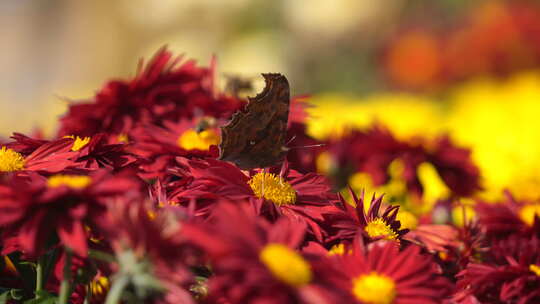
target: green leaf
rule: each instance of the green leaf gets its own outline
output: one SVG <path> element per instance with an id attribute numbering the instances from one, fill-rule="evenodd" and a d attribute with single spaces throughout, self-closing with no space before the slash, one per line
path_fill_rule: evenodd
<path id="1" fill-rule="evenodd" d="M 0 295 L 0 304 L 4 304 L 8 302 L 7 301 L 11 298 L 10 295 L 10 290 L 9 290 L 7 291 L 6 291 L 1 294 Z"/>
<path id="2" fill-rule="evenodd" d="M 57 297 L 50 293 L 45 290 L 41 290 L 36 292 L 36 298 L 25 301 L 24 304 L 55 304 L 57 299 Z"/>
<path id="3" fill-rule="evenodd" d="M 44 297 L 42 298 L 52 297 L 53 295 L 47 291 L 45 290 L 40 290 L 36 292 L 36 294 L 37 298 L 41 298 Z"/>
<path id="4" fill-rule="evenodd" d="M 96 260 L 104 262 L 111 263 L 116 262 L 115 256 L 112 255 L 108 253 L 102 251 L 91 249 L 89 249 L 88 254 L 89 257 Z"/>
<path id="5" fill-rule="evenodd" d="M 57 300 L 57 298 L 52 296 L 51 297 L 45 298 L 41 298 L 28 300 L 23 303 L 25 304 L 55 304 Z"/>

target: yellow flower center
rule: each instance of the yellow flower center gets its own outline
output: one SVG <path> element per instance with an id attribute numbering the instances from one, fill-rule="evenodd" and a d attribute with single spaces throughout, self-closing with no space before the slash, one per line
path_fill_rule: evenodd
<path id="1" fill-rule="evenodd" d="M 92 182 L 91 178 L 87 176 L 77 175 L 67 175 L 57 174 L 59 175 L 54 175 L 48 178 L 47 185 L 52 188 L 56 187 L 65 186 L 76 189 L 81 189 L 86 187 Z"/>
<path id="2" fill-rule="evenodd" d="M 342 243 L 338 244 L 337 244 L 333 246 L 332 246 L 328 252 L 328 255 L 332 256 L 333 255 L 344 255 L 345 253 L 345 245 Z"/>
<path id="3" fill-rule="evenodd" d="M 24 165 L 25 161 L 23 156 L 19 153 L 15 151 L 4 146 L 0 150 L 0 171 L 5 172 L 11 172 L 20 170 L 24 169 Z"/>
<path id="4" fill-rule="evenodd" d="M 264 198 L 267 200 L 271 201 L 278 206 L 290 204 L 294 204 L 296 201 L 296 193 L 292 186 L 281 178 L 275 174 L 269 173 L 260 172 L 253 176 L 248 182 L 255 195 L 260 198 Z"/>
<path id="5" fill-rule="evenodd" d="M 277 279 L 289 285 L 296 287 L 302 286 L 310 282 L 312 278 L 311 268 L 309 264 L 301 255 L 284 245 L 275 243 L 267 244 L 260 253 L 259 257 L 260 261 L 264 264 Z"/>
<path id="6" fill-rule="evenodd" d="M 88 144 L 91 138 L 90 137 L 86 137 L 80 138 L 82 137 L 71 135 L 67 135 L 69 136 L 65 136 L 62 138 L 69 138 L 74 139 L 74 142 L 72 146 L 71 151 L 78 151 Z"/>
<path id="7" fill-rule="evenodd" d="M 530 226 L 533 226 L 535 216 L 540 218 L 540 204 L 528 204 L 524 206 L 523 206 L 519 212 L 519 216 L 521 220 L 525 223 Z"/>
<path id="8" fill-rule="evenodd" d="M 532 263 L 529 267 L 529 270 L 534 273 L 538 276 L 540 277 L 540 266 L 533 264 Z"/>
<path id="9" fill-rule="evenodd" d="M 186 131 L 178 138 L 177 142 L 178 146 L 186 150 L 195 150 L 193 149 L 202 150 L 208 150 L 211 145 L 217 145 L 219 142 L 219 136 L 216 132 L 211 129 L 206 130 L 199 132 L 195 131 L 191 129 Z"/>
<path id="10" fill-rule="evenodd" d="M 397 239 L 398 236 L 396 232 L 381 218 L 375 218 L 375 219 L 369 222 L 365 228 L 365 230 L 371 238 L 381 238 L 387 240 L 393 240 Z"/>
<path id="11" fill-rule="evenodd" d="M 110 285 L 108 278 L 103 276 L 99 276 L 101 277 L 95 279 L 90 282 L 90 288 L 92 296 L 92 298 L 96 298 L 99 299 L 104 298 L 105 294 L 108 292 Z"/>
<path id="12" fill-rule="evenodd" d="M 396 296 L 396 289 L 394 281 L 390 278 L 384 275 L 379 274 L 375 272 L 371 272 L 370 274 L 365 274 L 353 279 L 353 285 L 352 292 L 355 297 L 363 303 L 370 304 L 391 304 Z"/>

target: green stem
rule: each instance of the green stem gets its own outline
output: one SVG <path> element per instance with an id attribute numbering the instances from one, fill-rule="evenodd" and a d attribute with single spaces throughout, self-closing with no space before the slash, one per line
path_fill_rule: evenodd
<path id="1" fill-rule="evenodd" d="M 93 259 L 110 263 L 115 261 L 115 257 L 112 255 L 108 253 L 96 250 L 90 249 L 89 248 L 88 255 L 89 257 Z"/>
<path id="2" fill-rule="evenodd" d="M 71 281 L 72 277 L 71 268 L 71 262 L 72 254 L 71 249 L 67 248 L 66 249 L 66 258 L 64 263 L 63 274 L 63 279 L 61 283 L 60 290 L 59 300 L 59 304 L 67 304 L 69 303 L 69 299 L 71 292 Z"/>
<path id="3" fill-rule="evenodd" d="M 90 302 L 91 296 L 92 298 L 92 293 L 90 284 L 87 284 L 86 287 L 86 294 L 83 304 L 89 304 Z"/>
<path id="4" fill-rule="evenodd" d="M 105 304 L 115 304 L 119 303 L 122 297 L 125 288 L 126 288 L 129 283 L 129 277 L 127 276 L 121 276 L 116 280 L 115 280 L 112 286 L 107 295 L 106 299 Z"/>
<path id="5" fill-rule="evenodd" d="M 36 280 L 35 295 L 35 299 L 39 298 L 39 292 L 43 289 L 44 281 L 43 283 L 44 277 L 45 260 L 43 256 L 38 259 L 36 267 Z"/>

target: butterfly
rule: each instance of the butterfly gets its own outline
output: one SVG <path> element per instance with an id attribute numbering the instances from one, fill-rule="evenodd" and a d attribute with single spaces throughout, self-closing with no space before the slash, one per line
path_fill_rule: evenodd
<path id="1" fill-rule="evenodd" d="M 219 145 L 220 154 L 219 159 L 231 162 L 244 170 L 269 167 L 282 162 L 289 149 L 285 145 L 289 112 L 290 96 L 289 82 L 284 75 L 273 73 L 262 74 L 266 85 L 262 92 L 252 98 L 248 96 L 248 103 L 245 108 L 236 112 L 228 124 L 221 127 L 221 141 Z"/>

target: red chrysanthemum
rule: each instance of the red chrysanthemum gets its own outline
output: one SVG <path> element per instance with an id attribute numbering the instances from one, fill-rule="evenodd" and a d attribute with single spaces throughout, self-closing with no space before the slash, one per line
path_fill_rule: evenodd
<path id="1" fill-rule="evenodd" d="M 343 303 L 339 291 L 332 290 L 318 280 L 320 270 L 311 265 L 310 258 L 302 255 L 296 251 L 305 240 L 306 225 L 301 222 L 286 218 L 281 218 L 273 224 L 258 216 L 249 204 L 221 202 L 214 209 L 208 223 L 186 228 L 186 234 L 208 254 L 212 273 L 208 282 L 209 290 L 208 303 L 302 303 Z"/>
<path id="2" fill-rule="evenodd" d="M 4 253 L 18 249 L 31 256 L 36 256 L 43 252 L 47 242 L 51 240 L 53 232 L 57 233 L 61 243 L 70 248 L 80 256 L 86 256 L 88 232 L 86 227 L 93 228 L 104 212 L 106 203 L 116 197 L 140 192 L 141 185 L 137 179 L 124 174 L 119 174 L 112 176 L 107 170 L 99 170 L 87 175 L 54 175 L 47 178 L 31 173 L 24 177 L 15 176 L 0 185 L 0 225 L 3 229 L 3 238 L 9 238 L 12 246 L 2 249 Z"/>
<path id="3" fill-rule="evenodd" d="M 506 198 L 503 202 L 493 203 L 480 202 L 475 205 L 480 224 L 485 228 L 487 237 L 492 238 L 505 238 L 512 234 L 534 235 L 540 236 L 540 203 L 536 202 L 516 201 L 509 192 L 506 192 Z"/>
<path id="4" fill-rule="evenodd" d="M 15 133 L 12 137 L 15 141 L 8 143 L 0 148 L 0 172 L 17 172 L 32 171 L 44 173 L 57 173 L 67 168 L 75 166 L 75 159 L 78 154 L 71 149 L 74 140 L 66 138 L 50 141 L 34 139 L 18 133 Z"/>
<path id="5" fill-rule="evenodd" d="M 339 194 L 340 201 L 337 205 L 341 212 L 332 213 L 325 216 L 328 220 L 333 229 L 329 241 L 350 242 L 360 234 L 364 236 L 367 240 L 379 240 L 381 239 L 398 241 L 410 230 L 406 229 L 401 229 L 401 223 L 396 218 L 400 206 L 387 206 L 384 211 L 380 214 L 380 210 L 383 196 L 376 197 L 372 197 L 368 210 L 365 209 L 364 193 L 357 197 L 353 190 L 349 188 L 353 200 L 352 204 L 347 202 L 343 196 Z"/>
<path id="6" fill-rule="evenodd" d="M 495 240 L 483 257 L 483 263 L 470 263 L 458 276 L 458 283 L 459 290 L 455 297 L 458 302 L 465 303 L 473 298 L 479 303 L 508 303 L 531 304 L 540 302 L 540 239 L 536 237 L 529 238 L 515 235 L 503 240 Z"/>
<path id="7" fill-rule="evenodd" d="M 329 151 L 336 161 L 338 168 L 336 172 L 332 172 L 338 187 L 343 187 L 347 182 L 348 175 L 352 172 L 364 172 L 369 174 L 375 186 L 379 186 L 388 183 L 391 177 L 388 169 L 393 161 L 400 160 L 403 164 L 403 170 L 400 174 L 406 185 L 407 193 L 420 198 L 424 189 L 420 181 L 418 169 L 421 164 L 426 162 L 433 165 L 442 179 L 455 196 L 468 196 L 480 189 L 479 182 L 479 171 L 470 158 L 470 150 L 454 146 L 447 137 L 443 137 L 433 142 L 423 142 L 419 139 L 413 142 L 404 142 L 397 139 L 387 130 L 379 125 L 367 131 L 354 131 L 342 138 L 329 144 Z"/>
<path id="8" fill-rule="evenodd" d="M 283 215 L 296 218 L 300 218 L 308 224 L 310 233 L 318 240 L 322 240 L 324 234 L 324 229 L 321 225 L 324 219 L 322 214 L 337 210 L 331 202 L 336 202 L 336 195 L 331 190 L 324 177 L 313 173 L 304 174 L 288 169 L 286 161 L 278 174 L 273 168 L 269 172 L 262 170 L 252 170 L 248 175 L 230 163 L 212 159 L 201 160 L 180 158 L 176 158 L 180 166 L 169 171 L 176 173 L 182 180 L 172 183 L 173 187 L 164 186 L 169 189 L 168 194 L 169 199 L 177 203 L 186 203 L 196 200 L 198 213 L 203 214 L 208 212 L 216 201 L 223 199 L 234 201 L 242 201 L 249 200 L 254 202 L 259 213 L 269 219 L 274 220 Z"/>
<path id="9" fill-rule="evenodd" d="M 370 243 L 367 247 L 356 241 L 351 250 L 342 255 L 335 256 L 338 261 L 344 276 L 340 285 L 342 289 L 348 290 L 357 303 L 374 304 L 429 303 L 442 303 L 449 290 L 449 282 L 439 274 L 438 267 L 428 255 L 421 254 L 418 246 L 412 245 L 401 251 L 395 242 L 378 241 L 380 242 Z"/>
<path id="10" fill-rule="evenodd" d="M 169 122 L 163 122 L 163 127 L 152 125 L 139 126 L 131 132 L 133 143 L 129 150 L 141 158 L 141 175 L 145 178 L 164 178 L 166 173 L 167 168 L 175 165 L 175 158 L 179 156 L 190 157 L 212 157 L 217 158 L 218 154 L 217 145 L 220 139 L 219 132 L 215 127 L 198 128 L 200 124 L 204 124 L 207 119 L 202 118 L 190 120 L 185 119 L 181 120 L 177 123 Z"/>
<path id="11" fill-rule="evenodd" d="M 92 170 L 102 168 L 106 168 L 112 170 L 118 170 L 124 168 L 137 161 L 137 156 L 127 151 L 127 144 L 123 143 L 110 143 L 110 136 L 104 133 L 99 133 L 89 137 L 68 136 L 68 138 L 72 139 L 72 145 L 71 150 L 78 152 L 75 159 L 77 168 L 88 169 Z"/>
<path id="12" fill-rule="evenodd" d="M 186 212 L 178 207 L 170 207 L 159 209 L 147 206 L 140 201 L 127 201 L 108 205 L 107 213 L 100 226 L 104 231 L 117 257 L 118 264 L 112 285 L 118 288 L 135 288 L 144 298 L 145 303 L 195 303 L 188 289 L 194 282 L 193 275 L 188 268 L 198 262 L 199 251 L 187 240 L 183 227 L 187 219 Z M 154 284 L 152 277 L 158 280 Z"/>
<path id="13" fill-rule="evenodd" d="M 114 80 L 109 82 L 88 102 L 72 104 L 68 112 L 61 120 L 60 135 L 67 135 L 76 134 L 80 136 L 91 136 L 98 133 L 103 132 L 113 135 L 130 134 L 131 129 L 138 125 L 152 124 L 159 125 L 165 120 L 176 121 L 182 118 L 192 119 L 197 113 L 214 117 L 229 117 L 240 105 L 240 101 L 224 96 L 216 96 L 214 89 L 214 66 L 207 68 L 197 67 L 194 61 L 186 61 L 181 64 L 182 58 L 174 58 L 171 53 L 163 47 L 143 69 L 142 61 L 136 77 L 130 81 Z"/>
<path id="14" fill-rule="evenodd" d="M 464 148 L 458 147 L 452 142 L 448 136 L 444 136 L 439 138 L 434 142 L 432 147 L 426 149 L 426 160 L 433 165 L 444 182 L 456 196 L 469 196 L 481 189 L 480 182 L 480 172 L 478 168 L 471 159 L 471 150 Z"/>

